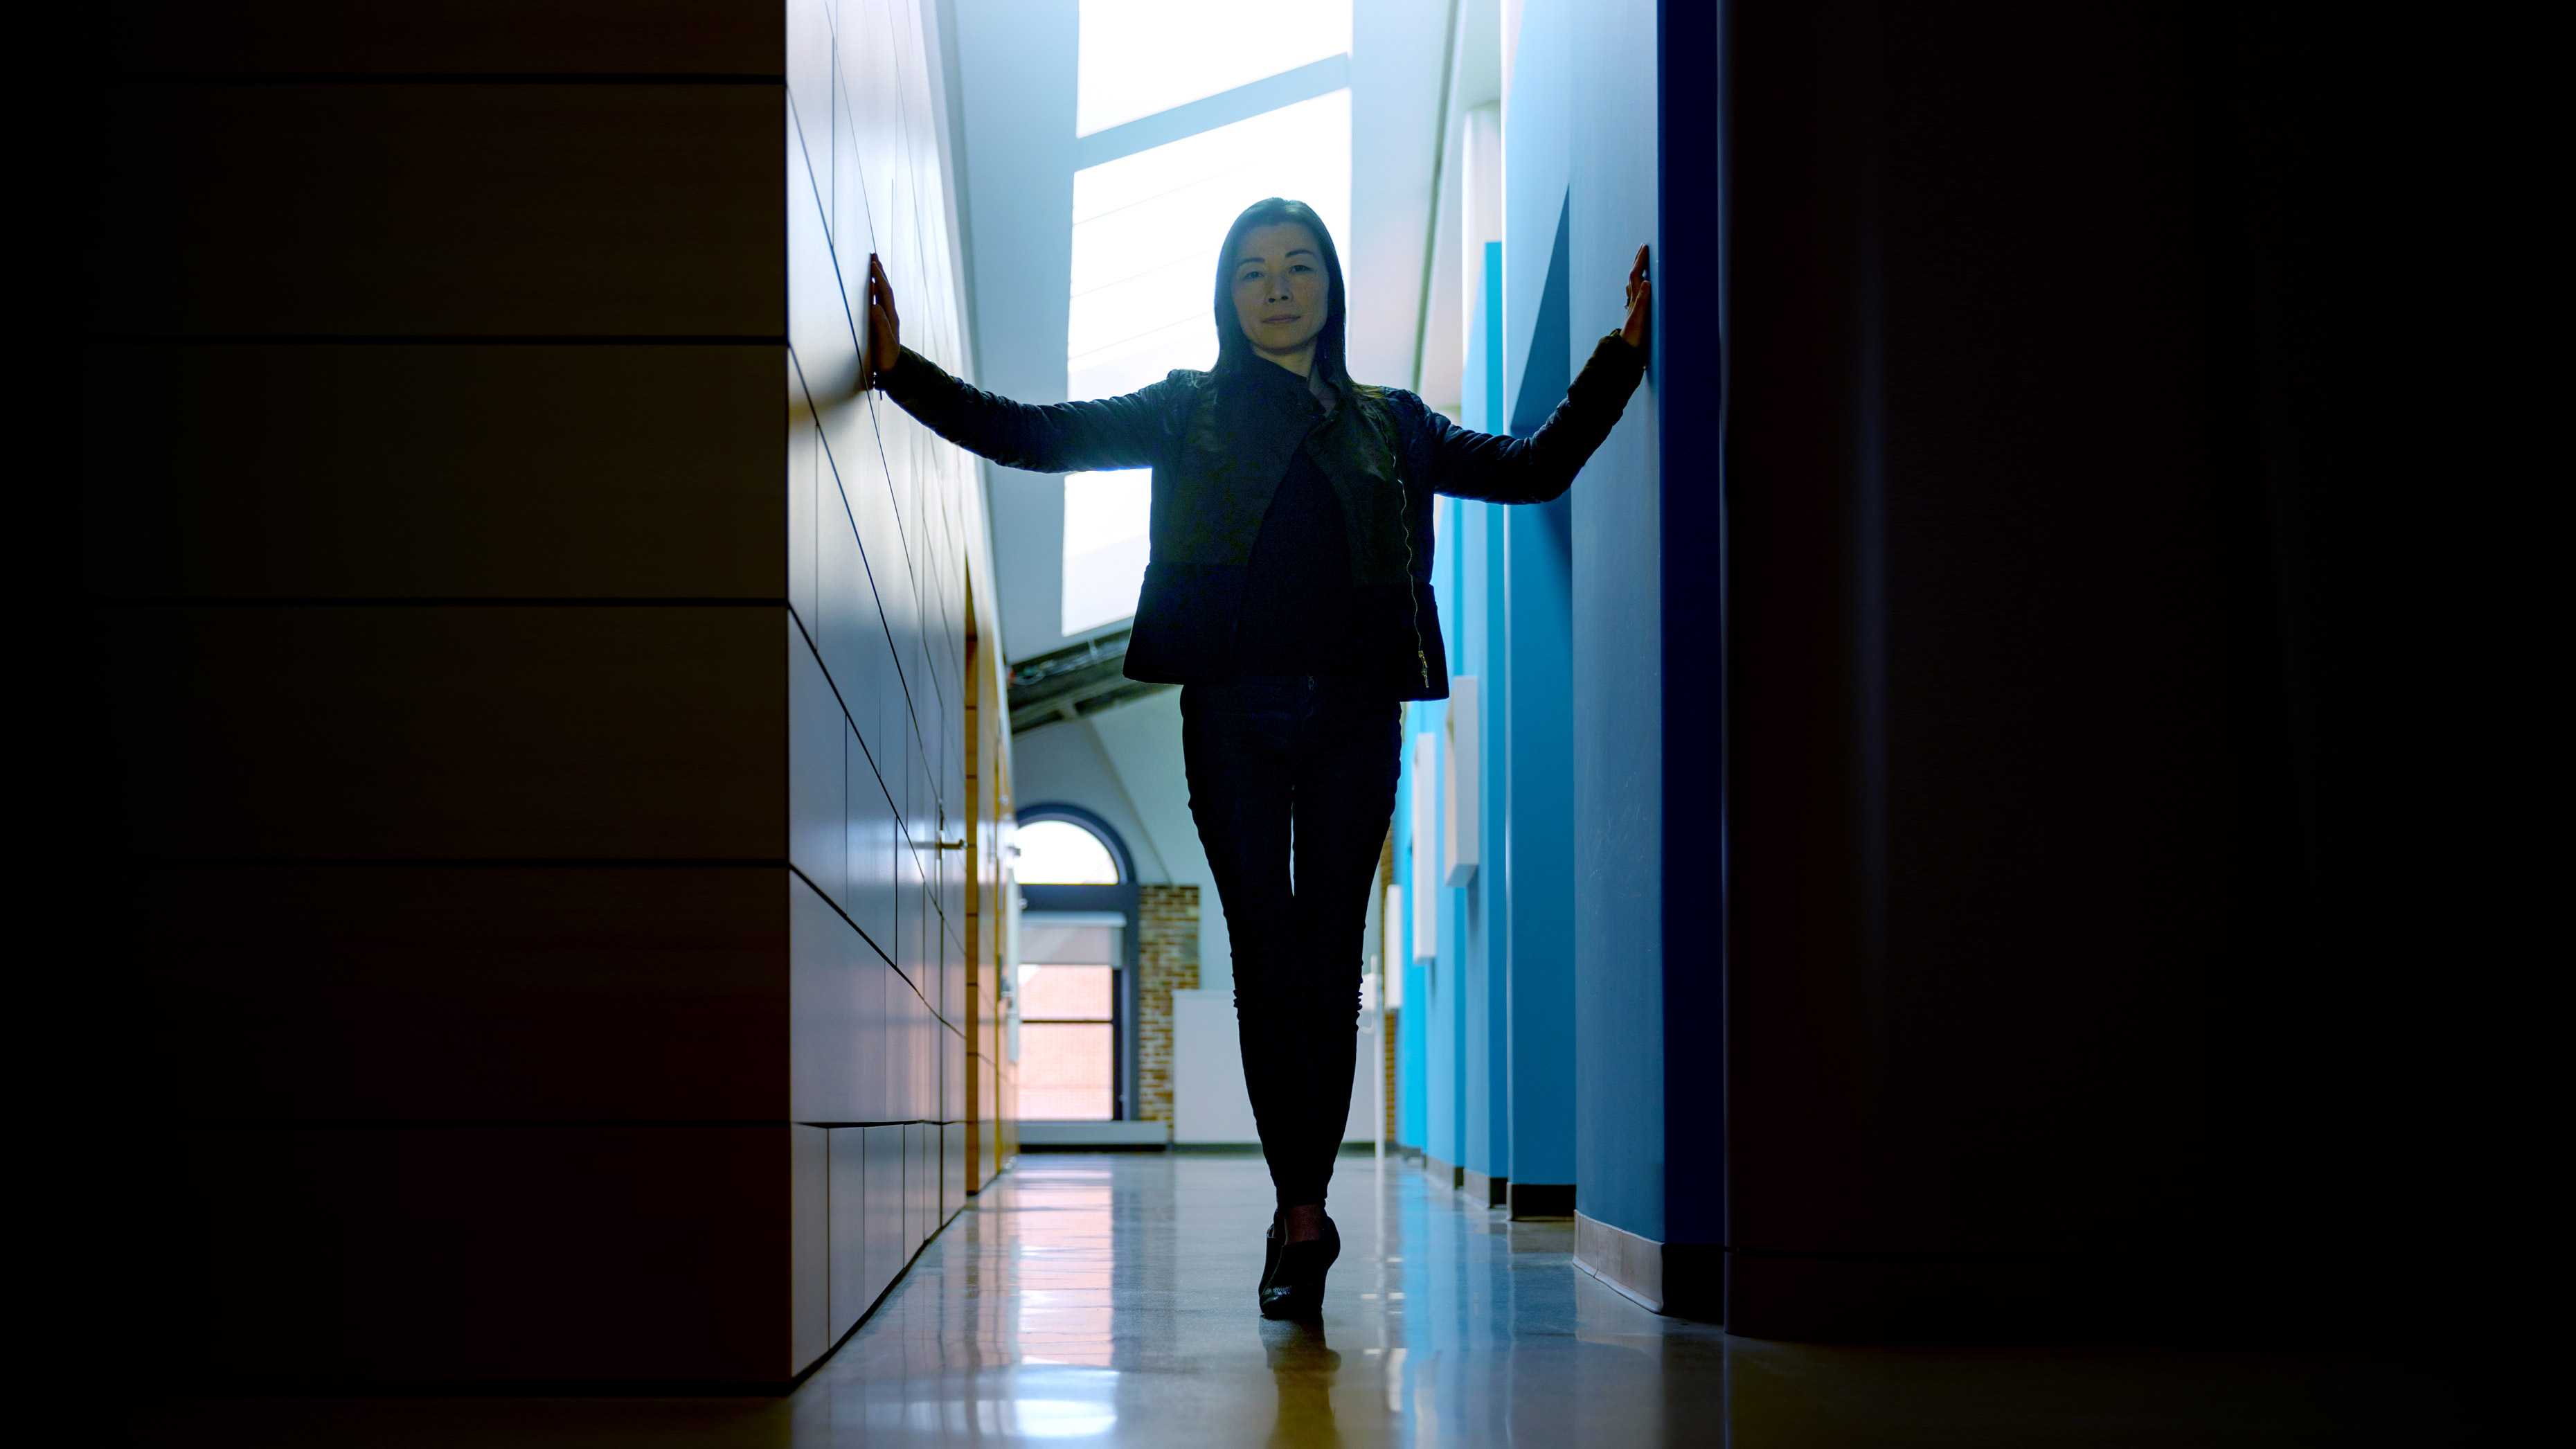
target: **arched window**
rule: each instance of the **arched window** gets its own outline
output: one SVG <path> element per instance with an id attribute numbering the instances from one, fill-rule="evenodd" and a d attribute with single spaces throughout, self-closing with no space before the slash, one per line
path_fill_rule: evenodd
<path id="1" fill-rule="evenodd" d="M 1102 837 L 1086 825 L 1070 819 L 1044 818 L 1020 824 L 1015 834 L 1018 855 L 1016 877 L 1023 884 L 1119 884 L 1122 880 L 1116 855 Z"/>
<path id="2" fill-rule="evenodd" d="M 1018 1039 L 1019 1112 L 1024 1121 L 1111 1121 L 1121 1118 L 1127 1077 L 1127 1007 L 1131 991 L 1136 892 L 1131 858 L 1115 830 L 1090 812 L 1069 806 L 1034 806 L 1020 811 L 1014 837 L 1014 875 L 1021 894 L 1014 1000 Z"/>

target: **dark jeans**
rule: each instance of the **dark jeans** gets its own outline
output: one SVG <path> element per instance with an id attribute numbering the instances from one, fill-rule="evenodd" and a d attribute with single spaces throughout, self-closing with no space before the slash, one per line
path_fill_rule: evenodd
<path id="1" fill-rule="evenodd" d="M 1249 1092 L 1280 1207 L 1323 1203 L 1349 1110 L 1366 913 L 1392 812 L 1399 771 L 1401 706 L 1380 687 L 1332 676 L 1250 676 L 1222 685 L 1189 684 L 1183 691 L 1184 749 L 1192 809 L 1220 895 L 1231 938 L 1239 1033 Z"/>

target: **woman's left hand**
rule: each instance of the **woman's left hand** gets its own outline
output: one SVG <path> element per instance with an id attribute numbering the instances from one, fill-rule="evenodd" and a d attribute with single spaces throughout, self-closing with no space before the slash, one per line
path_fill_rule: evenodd
<path id="1" fill-rule="evenodd" d="M 1647 247 L 1640 245 L 1627 282 L 1626 294 L 1628 313 L 1620 335 L 1629 346 L 1643 349 L 1650 335 L 1652 312 L 1652 284 L 1648 273 L 1649 253 Z"/>

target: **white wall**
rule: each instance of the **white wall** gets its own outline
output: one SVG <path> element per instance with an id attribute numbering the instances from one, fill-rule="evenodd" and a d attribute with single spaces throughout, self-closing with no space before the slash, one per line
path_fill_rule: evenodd
<path id="1" fill-rule="evenodd" d="M 1089 721 L 1051 726 L 1014 737 L 1014 803 L 1021 809 L 1060 802 L 1079 806 L 1100 816 L 1124 839 L 1133 855 L 1141 883 L 1162 884 L 1174 880 L 1170 867 L 1156 845 L 1162 833 L 1151 829 L 1133 802 L 1118 772 Z"/>
<path id="2" fill-rule="evenodd" d="M 1168 883 L 1198 885 L 1201 893 L 1201 987 L 1230 990 L 1232 982 L 1230 940 L 1211 871 L 1188 806 L 1188 788 L 1183 766 L 1179 691 L 1171 690 L 1088 718 L 1084 724 L 1094 732 L 1104 758 L 1109 760 L 1166 870 Z"/>
<path id="3" fill-rule="evenodd" d="M 1200 990 L 1174 993 L 1175 1056 L 1173 1141 L 1184 1144 L 1250 1143 L 1258 1140 L 1257 1125 L 1245 1087 L 1231 991 Z M 1362 1019 L 1352 1084 L 1351 1105 L 1343 1136 L 1345 1142 L 1373 1142 L 1379 1105 L 1376 1094 L 1375 1013 Z"/>

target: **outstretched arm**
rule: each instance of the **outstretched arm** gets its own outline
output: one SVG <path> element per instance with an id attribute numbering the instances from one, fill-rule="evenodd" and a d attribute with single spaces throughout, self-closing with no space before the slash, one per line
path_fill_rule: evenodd
<path id="1" fill-rule="evenodd" d="M 1561 495 L 1618 421 L 1643 375 L 1652 320 L 1652 289 L 1647 248 L 1640 247 L 1627 282 L 1628 313 L 1621 331 L 1603 337 L 1546 423 L 1529 438 L 1504 437 L 1463 429 L 1434 413 L 1428 416 L 1434 434 L 1432 487 L 1439 493 L 1503 503 L 1545 502 Z"/>
<path id="2" fill-rule="evenodd" d="M 899 320 L 892 286 L 877 256 L 870 255 L 867 282 L 867 374 L 869 382 L 942 437 L 994 461 L 1035 472 L 1070 472 L 1154 466 L 1169 405 L 1169 381 L 1120 398 L 1042 406 L 1023 404 L 975 389 L 901 345 Z"/>

